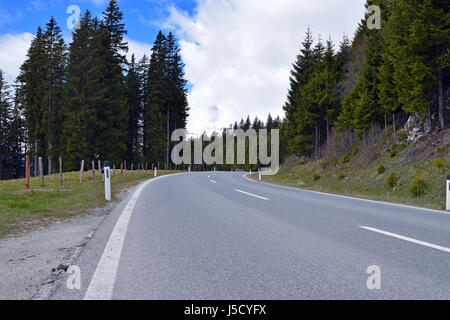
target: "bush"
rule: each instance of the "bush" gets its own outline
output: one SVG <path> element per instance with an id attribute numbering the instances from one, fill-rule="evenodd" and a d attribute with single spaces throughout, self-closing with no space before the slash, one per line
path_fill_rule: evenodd
<path id="1" fill-rule="evenodd" d="M 384 165 L 380 165 L 379 167 L 378 165 L 377 172 L 379 174 L 383 174 L 385 172 L 385 168 Z"/>
<path id="2" fill-rule="evenodd" d="M 341 180 L 345 178 L 345 174 L 344 173 L 340 173 L 335 177 L 339 180 Z"/>
<path id="3" fill-rule="evenodd" d="M 316 181 L 320 179 L 321 177 L 318 173 L 314 173 L 313 178 L 314 181 Z"/>
<path id="4" fill-rule="evenodd" d="M 392 149 L 390 152 L 390 157 L 393 158 L 397 155 L 397 153 L 396 149 Z"/>
<path id="5" fill-rule="evenodd" d="M 339 164 L 338 159 L 334 158 L 332 158 L 331 161 L 331 165 L 333 166 L 337 166 Z"/>
<path id="6" fill-rule="evenodd" d="M 350 160 L 350 158 L 348 154 L 345 154 L 342 158 L 342 164 L 345 164 L 349 162 Z"/>
<path id="7" fill-rule="evenodd" d="M 438 154 L 442 153 L 446 150 L 446 146 L 445 145 L 443 146 L 436 147 L 436 153 L 438 153 Z"/>
<path id="8" fill-rule="evenodd" d="M 356 156 L 358 153 L 359 155 L 360 149 L 358 145 L 354 145 L 352 149 L 352 156 Z"/>
<path id="9" fill-rule="evenodd" d="M 408 139 L 408 133 L 403 131 L 402 131 L 398 133 L 398 139 L 401 141 Z"/>
<path id="10" fill-rule="evenodd" d="M 442 159 L 439 158 L 435 160 L 434 163 L 434 164 L 437 168 L 442 169 L 446 168 L 446 164 L 445 163 Z"/>
<path id="11" fill-rule="evenodd" d="M 418 197 L 422 196 L 425 192 L 426 185 L 424 179 L 416 177 L 411 185 L 409 189 L 409 191 L 414 197 Z"/>
<path id="12" fill-rule="evenodd" d="M 399 180 L 398 174 L 395 172 L 393 172 L 387 177 L 386 182 L 389 187 L 394 188 L 397 184 Z"/>
<path id="13" fill-rule="evenodd" d="M 403 143 L 398 144 L 398 147 L 401 149 L 399 150 L 404 150 L 407 146 L 407 144 L 402 142 Z"/>

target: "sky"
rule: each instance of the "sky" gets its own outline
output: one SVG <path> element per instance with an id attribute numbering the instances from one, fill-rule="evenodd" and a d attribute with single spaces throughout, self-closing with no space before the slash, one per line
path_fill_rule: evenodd
<path id="1" fill-rule="evenodd" d="M 173 31 L 178 38 L 189 88 L 188 100 L 191 108 L 187 131 L 193 134 L 221 129 L 249 115 L 265 120 L 268 115 L 284 117 L 282 107 L 285 101 L 289 84 L 289 73 L 298 53 L 307 28 L 311 28 L 316 39 L 320 38 L 324 41 L 330 37 L 337 46 L 344 34 L 352 37 L 364 13 L 364 0 L 153 0 L 119 0 L 119 5 L 124 14 L 130 53 L 134 53 L 139 58 L 145 53 L 149 55 L 158 30 Z M 67 22 L 73 14 L 73 6 L 78 6 L 82 12 L 88 9 L 100 18 L 107 5 L 107 0 L 0 0 L 0 66 L 9 82 L 14 81 L 38 26 L 44 26 L 53 15 L 63 31 L 66 41 L 70 43 L 71 33 Z"/>

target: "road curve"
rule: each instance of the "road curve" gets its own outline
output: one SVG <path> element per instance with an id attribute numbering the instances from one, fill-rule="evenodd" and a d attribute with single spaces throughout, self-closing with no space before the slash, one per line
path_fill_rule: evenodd
<path id="1" fill-rule="evenodd" d="M 206 172 L 169 176 L 147 184 L 133 200 L 133 192 L 107 218 L 83 250 L 76 264 L 81 270 L 81 290 L 68 289 L 64 278 L 52 295 L 52 299 L 232 299 L 450 299 L 450 215 L 445 213 L 285 188 L 249 181 L 242 173 Z M 380 272 L 380 289 L 369 289 L 367 285 L 370 266 L 376 266 Z M 105 276 L 110 284 L 110 291 L 94 284 L 104 283 Z M 125 229 L 123 223 L 126 212 L 129 214 Z"/>

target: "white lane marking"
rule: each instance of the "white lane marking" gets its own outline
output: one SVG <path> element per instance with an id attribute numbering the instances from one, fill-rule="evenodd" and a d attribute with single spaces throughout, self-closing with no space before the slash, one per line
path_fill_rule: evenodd
<path id="1" fill-rule="evenodd" d="M 441 214 L 449 215 L 449 212 L 440 210 L 425 208 L 408 205 L 388 202 L 384 201 L 374 200 L 367 199 L 341 195 L 316 191 L 300 188 L 291 187 L 287 186 L 279 185 L 267 182 L 262 182 L 251 179 L 248 176 L 248 174 L 244 174 L 244 178 L 254 183 L 273 186 L 275 187 L 303 192 L 312 193 L 329 196 L 346 199 L 362 201 L 367 202 L 378 204 L 382 204 L 392 206 L 400 207 L 417 210 L 431 212 Z"/>
<path id="2" fill-rule="evenodd" d="M 157 180 L 168 177 L 178 175 L 179 174 L 169 175 L 157 177 L 145 182 L 139 186 L 130 199 L 121 214 L 108 241 L 95 271 L 83 300 L 108 300 L 112 299 L 115 282 L 120 261 L 121 254 L 127 231 L 129 222 L 135 206 L 140 195 L 144 188 L 150 183 Z"/>
<path id="3" fill-rule="evenodd" d="M 252 194 L 238 189 L 235 190 L 235 191 L 240 193 L 245 194 L 249 196 L 250 196 L 264 200 L 268 201 L 269 199 L 264 197 Z"/>
<path id="4" fill-rule="evenodd" d="M 369 227 L 364 226 L 360 226 L 360 228 L 370 231 L 378 233 L 392 237 L 406 241 L 424 246 L 431 248 L 449 253 L 450 253 L 450 248 L 448 248 L 441 246 L 422 241 L 407 237 L 393 233 L 384 231 L 377 229 Z"/>
<path id="5" fill-rule="evenodd" d="M 211 182 L 215 184 L 217 184 L 217 182 L 213 180 L 208 180 Z"/>

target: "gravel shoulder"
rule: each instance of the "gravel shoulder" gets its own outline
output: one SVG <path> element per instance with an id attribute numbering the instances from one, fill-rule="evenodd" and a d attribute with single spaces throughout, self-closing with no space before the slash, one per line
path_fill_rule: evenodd
<path id="1" fill-rule="evenodd" d="M 83 248 L 106 217 L 129 193 L 134 188 L 130 188 L 121 192 L 117 201 L 102 208 L 92 209 L 88 215 L 57 221 L 49 225 L 21 235 L 0 240 L 0 300 L 18 300 L 47 299 L 55 288 L 56 283 L 63 275 L 68 266 L 77 258 Z"/>

